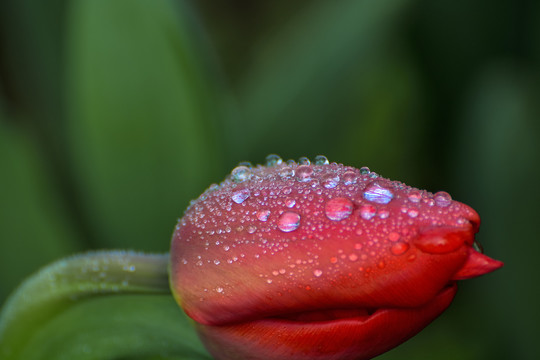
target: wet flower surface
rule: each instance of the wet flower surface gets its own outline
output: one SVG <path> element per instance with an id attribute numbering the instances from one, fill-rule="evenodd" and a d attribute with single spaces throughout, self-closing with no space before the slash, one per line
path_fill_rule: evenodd
<path id="1" fill-rule="evenodd" d="M 171 286 L 177 300 L 187 314 L 196 322 L 200 336 L 215 359 L 368 359 L 392 348 L 417 333 L 448 307 L 456 292 L 456 281 L 481 275 L 499 268 L 503 264 L 474 250 L 474 237 L 480 222 L 478 214 L 471 207 L 453 200 L 445 191 L 434 194 L 383 178 L 366 168 L 357 169 L 328 161 L 319 155 L 311 164 L 305 157 L 300 163 L 284 162 L 277 156 L 269 156 L 267 165 L 254 167 L 242 165 L 234 169 L 223 183 L 212 186 L 192 203 L 176 227 L 171 248 Z"/>

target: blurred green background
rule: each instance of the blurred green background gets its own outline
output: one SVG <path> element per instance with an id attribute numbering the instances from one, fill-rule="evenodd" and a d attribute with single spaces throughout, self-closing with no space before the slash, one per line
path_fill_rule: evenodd
<path id="1" fill-rule="evenodd" d="M 540 240 L 538 223 L 540 136 L 540 3 L 533 0 L 454 0 L 231 1 L 92 0 L 3 0 L 0 7 L 0 305 L 21 280 L 55 258 L 90 249 L 125 248 L 166 253 L 174 224 L 189 202 L 212 183 L 220 181 L 241 160 L 261 164 L 268 153 L 277 153 L 287 159 L 324 154 L 332 161 L 371 168 L 389 178 L 432 191 L 444 190 L 478 210 L 484 223 L 478 236 L 488 255 L 506 262 L 502 271 L 462 283 L 457 298 L 447 312 L 414 339 L 384 355 L 380 359 L 430 358 L 437 359 L 539 359 L 540 351 L 536 343 L 540 334 L 538 258 Z"/>

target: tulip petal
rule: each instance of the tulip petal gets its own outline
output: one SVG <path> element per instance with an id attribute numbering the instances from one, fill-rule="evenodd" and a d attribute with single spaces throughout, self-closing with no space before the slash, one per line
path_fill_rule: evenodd
<path id="1" fill-rule="evenodd" d="M 413 336 L 422 329 L 449 306 L 458 288 L 454 285 L 447 288 L 429 303 L 419 308 L 386 309 L 377 311 L 367 319 L 361 318 L 348 318 L 334 321 L 306 322 L 299 322 L 276 319 L 269 319 L 228 326 L 198 326 L 203 342 L 216 360 L 240 359 L 261 360 L 309 360 L 326 359 L 357 360 L 370 359 L 394 347 Z"/>
<path id="2" fill-rule="evenodd" d="M 467 259 L 465 263 L 461 269 L 451 278 L 454 280 L 463 280 L 472 278 L 486 274 L 491 272 L 503 266 L 503 262 L 493 259 L 485 255 L 478 252 L 472 248 L 469 248 L 469 254 Z"/>

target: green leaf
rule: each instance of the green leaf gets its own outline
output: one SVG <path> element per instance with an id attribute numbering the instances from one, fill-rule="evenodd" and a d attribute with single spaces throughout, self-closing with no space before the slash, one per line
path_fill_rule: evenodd
<path id="1" fill-rule="evenodd" d="M 205 358 L 205 352 L 187 318 L 171 296 L 168 284 L 168 254 L 154 255 L 120 251 L 87 253 L 58 261 L 43 269 L 23 283 L 8 301 L 0 316 L 0 357 L 5 360 L 48 359 L 106 359 L 122 357 L 161 356 L 184 356 L 188 359 Z"/>
<path id="2" fill-rule="evenodd" d="M 218 87 L 212 78 L 209 63 L 202 55 L 196 41 L 198 32 L 185 1 L 176 2 L 172 1 L 119 0 L 115 1 L 72 1 L 68 14 L 70 28 L 67 42 L 70 116 L 69 129 L 74 168 L 77 174 L 86 214 L 92 226 L 95 247 L 132 248 L 149 251 L 164 251 L 168 249 L 173 225 L 191 199 L 195 198 L 210 184 L 222 176 L 219 147 L 220 139 L 216 125 L 222 113 Z"/>
<path id="3" fill-rule="evenodd" d="M 80 250 L 76 245 L 78 238 L 77 233 L 64 207 L 57 189 L 54 185 L 42 154 L 31 136 L 12 124 L 4 122 L 0 111 L 0 242 L 0 304 L 15 287 L 27 276 L 36 269 L 55 259 Z"/>
<path id="4" fill-rule="evenodd" d="M 318 1 L 314 2 L 274 33 L 272 37 L 261 42 L 252 67 L 246 71 L 243 85 L 240 90 L 241 102 L 245 107 L 246 127 L 240 135 L 247 150 L 262 143 L 270 148 L 278 141 L 284 150 L 293 153 L 300 151 L 305 152 L 311 149 L 320 151 L 332 147 L 333 143 L 329 140 L 327 145 L 313 140 L 322 138 L 327 139 L 339 128 L 335 123 L 344 111 L 342 98 L 346 92 L 351 74 L 359 68 L 369 68 L 379 61 L 380 49 L 387 46 L 388 36 L 393 34 L 400 17 L 411 1 L 365 1 L 349 0 L 337 2 Z M 272 138 L 267 134 L 276 134 Z"/>

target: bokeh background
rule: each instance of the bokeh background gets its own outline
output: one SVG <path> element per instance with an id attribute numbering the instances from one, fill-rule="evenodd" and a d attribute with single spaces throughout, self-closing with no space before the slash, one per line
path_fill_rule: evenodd
<path id="1" fill-rule="evenodd" d="M 240 160 L 261 164 L 268 153 L 278 153 L 285 159 L 324 154 L 332 161 L 370 168 L 387 177 L 433 191 L 444 190 L 478 210 L 484 221 L 478 238 L 489 256 L 505 261 L 505 268 L 482 278 L 466 281 L 450 309 L 417 337 L 379 358 L 384 359 L 540 359 L 539 233 L 540 133 L 540 2 L 532 0 L 404 0 L 278 1 L 55 0 L 3 0 L 0 7 L 0 305 L 22 279 L 54 259 L 90 249 L 125 248 L 166 253 L 174 224 L 189 202 L 212 183 L 220 181 Z"/>

